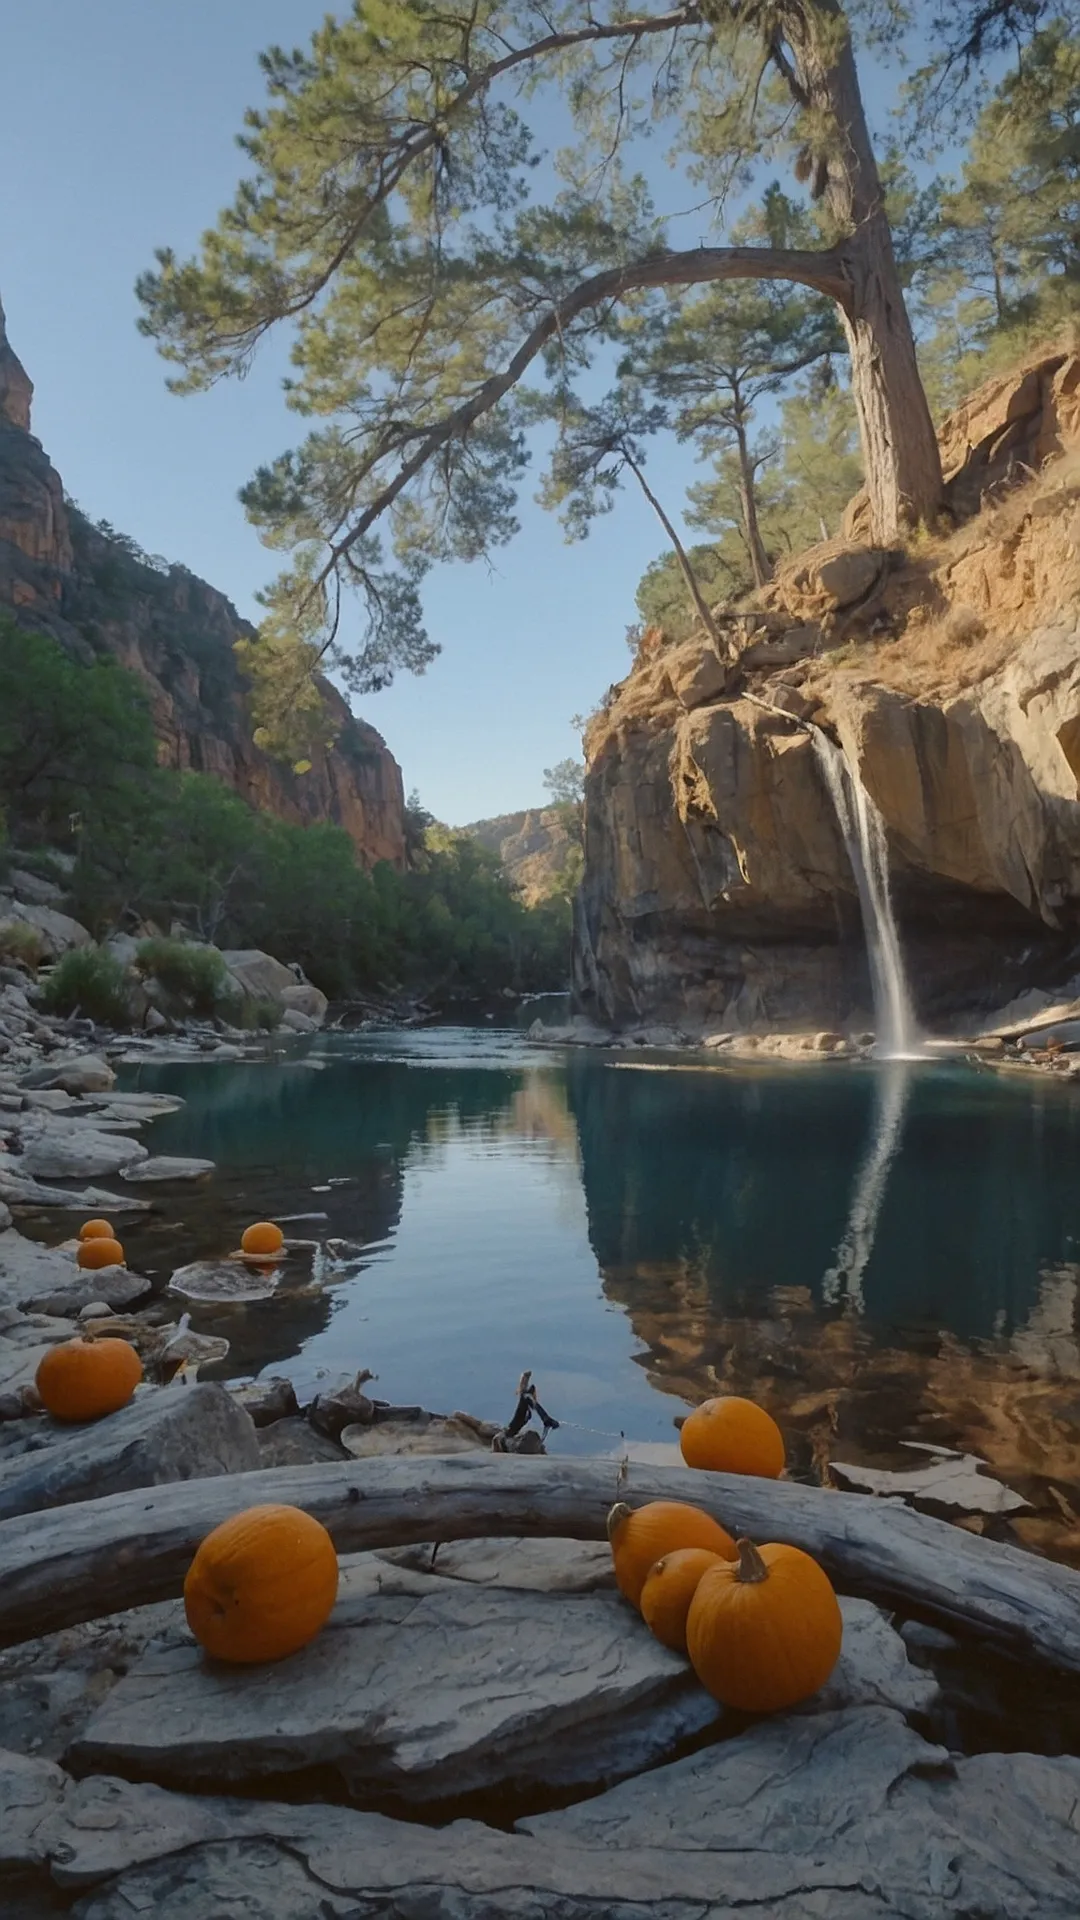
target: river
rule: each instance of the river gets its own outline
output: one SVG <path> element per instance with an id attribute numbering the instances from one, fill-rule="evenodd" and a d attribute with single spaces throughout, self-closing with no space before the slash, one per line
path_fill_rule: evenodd
<path id="1" fill-rule="evenodd" d="M 904 1441 L 973 1451 L 1033 1508 L 987 1529 L 1080 1562 L 1080 1344 L 1080 1088 L 946 1064 L 739 1065 L 701 1057 L 537 1048 L 517 1028 L 487 1025 L 324 1035 L 271 1063 L 143 1067 L 123 1084 L 181 1093 L 187 1105 L 152 1128 L 153 1152 L 205 1155 L 218 1164 L 210 1181 L 172 1194 L 124 1232 L 130 1264 L 161 1279 L 184 1261 L 228 1252 L 250 1219 L 294 1217 L 289 1233 L 351 1243 L 333 1263 L 294 1261 L 276 1298 L 245 1308 L 195 1310 L 195 1325 L 230 1337 L 223 1378 L 288 1371 L 302 1395 L 363 1366 L 375 1371 L 383 1397 L 508 1419 L 520 1370 L 531 1367 L 546 1407 L 564 1423 L 550 1445 L 573 1454 L 674 1441 L 673 1416 L 716 1389 L 754 1394 L 782 1421 L 795 1474 L 820 1478 L 830 1460 L 909 1470 L 923 1463 Z"/>

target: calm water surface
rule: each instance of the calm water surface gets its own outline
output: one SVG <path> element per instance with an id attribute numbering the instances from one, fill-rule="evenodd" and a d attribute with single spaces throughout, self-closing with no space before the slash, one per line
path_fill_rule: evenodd
<path id="1" fill-rule="evenodd" d="M 798 1474 L 821 1477 L 830 1458 L 912 1468 L 905 1439 L 966 1448 L 983 1456 L 1034 1508 L 1011 1524 L 1012 1536 L 1080 1562 L 1080 1348 L 1077 1337 L 1080 1224 L 1080 1088 L 944 1065 L 724 1066 L 690 1057 L 541 1050 L 491 1026 L 319 1037 L 308 1049 L 265 1063 L 129 1070 L 123 1084 L 179 1092 L 187 1106 L 151 1129 L 154 1152 L 207 1155 L 219 1171 L 198 1189 L 174 1190 L 124 1233 L 132 1263 L 163 1278 L 181 1261 L 229 1251 L 250 1218 L 325 1214 L 291 1232 L 350 1242 L 340 1257 L 294 1263 L 278 1296 L 254 1307 L 197 1311 L 194 1323 L 230 1337 L 229 1377 L 287 1370 L 302 1390 L 369 1366 L 384 1397 L 507 1419 L 519 1371 L 531 1366 L 548 1409 L 566 1422 L 552 1444 L 559 1452 L 603 1452 L 619 1440 L 672 1441 L 672 1416 L 718 1386 L 753 1393 L 783 1421 Z"/>

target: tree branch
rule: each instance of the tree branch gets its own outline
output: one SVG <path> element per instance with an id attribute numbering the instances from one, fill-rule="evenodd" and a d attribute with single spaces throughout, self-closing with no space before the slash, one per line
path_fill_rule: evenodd
<path id="1" fill-rule="evenodd" d="M 255 342 L 279 320 L 297 316 L 312 305 L 353 251 L 373 214 L 394 195 L 411 166 L 445 141 L 447 125 L 500 78 L 522 66 L 579 46 L 613 40 L 637 41 L 651 35 L 675 32 L 682 27 L 702 24 L 697 4 L 688 4 L 663 15 L 624 20 L 616 23 L 595 23 L 579 29 L 552 33 L 527 47 L 514 49 L 473 74 L 439 117 L 405 140 L 394 159 L 383 157 L 376 184 L 367 195 L 327 262 L 304 288 L 272 314 L 231 334 L 222 334 L 222 343 Z"/>
<path id="2" fill-rule="evenodd" d="M 486 381 L 471 397 L 427 430 L 410 456 L 361 513 L 352 527 L 331 548 L 327 559 L 305 596 L 305 603 L 322 590 L 331 574 L 435 454 L 451 441 L 463 439 L 475 422 L 491 411 L 520 380 L 545 345 L 584 312 L 639 290 L 741 279 L 787 280 L 806 285 L 846 307 L 851 295 L 851 282 L 842 250 L 836 249 L 819 252 L 768 248 L 702 248 L 683 251 L 663 251 L 622 267 L 609 269 L 581 283 L 541 317 L 505 368 Z"/>

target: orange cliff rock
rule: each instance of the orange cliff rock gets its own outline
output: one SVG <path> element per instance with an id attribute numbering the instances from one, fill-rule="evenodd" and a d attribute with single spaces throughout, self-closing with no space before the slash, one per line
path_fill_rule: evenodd
<path id="1" fill-rule="evenodd" d="M 164 572 L 134 563 L 127 547 L 93 526 L 65 500 L 61 479 L 30 430 L 33 385 L 10 345 L 0 306 L 0 609 L 9 608 L 23 624 L 45 630 L 84 663 L 108 652 L 139 676 L 147 691 L 162 764 L 216 775 L 251 804 L 295 823 L 333 823 L 348 832 L 364 865 L 405 862 L 404 797 L 401 770 L 375 728 L 353 717 L 344 699 L 328 683 L 323 686 L 340 728 L 333 749 L 313 753 L 311 770 L 301 776 L 254 746 L 244 678 L 233 645 L 254 633 L 223 594 L 178 565 Z"/>

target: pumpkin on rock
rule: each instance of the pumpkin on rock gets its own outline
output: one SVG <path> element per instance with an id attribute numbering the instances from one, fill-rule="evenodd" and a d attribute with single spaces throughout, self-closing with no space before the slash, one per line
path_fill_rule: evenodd
<path id="1" fill-rule="evenodd" d="M 102 1218 L 95 1218 L 88 1221 L 80 1228 L 79 1236 L 80 1242 L 95 1238 L 102 1238 L 115 1239 L 114 1229 L 108 1221 Z"/>
<path id="2" fill-rule="evenodd" d="M 788 1545 L 770 1544 L 758 1549 L 747 1539 L 739 1540 L 737 1564 L 722 1564 L 703 1572 L 690 1605 L 687 1621 L 687 1648 L 693 1669 L 706 1689 L 725 1706 L 764 1714 L 792 1707 L 817 1692 L 830 1677 L 842 1647 L 842 1618 L 836 1595 L 825 1572 L 808 1554 Z"/>
<path id="3" fill-rule="evenodd" d="M 258 1222 L 246 1228 L 241 1239 L 241 1250 L 246 1255 L 264 1257 L 280 1253 L 284 1243 L 284 1236 L 279 1226 L 269 1222 Z"/>
<path id="4" fill-rule="evenodd" d="M 113 1238 L 101 1235 L 95 1235 L 80 1241 L 76 1257 L 78 1266 L 84 1270 L 98 1270 L 108 1266 L 123 1265 L 125 1260 L 124 1250 L 121 1244 Z"/>
<path id="5" fill-rule="evenodd" d="M 656 1562 L 666 1554 L 681 1548 L 698 1547 L 732 1561 L 738 1552 L 731 1536 L 704 1511 L 690 1504 L 655 1500 L 634 1511 L 622 1502 L 615 1505 L 608 1514 L 607 1529 L 613 1557 L 616 1584 L 625 1598 L 638 1607 L 647 1575 Z"/>
<path id="6" fill-rule="evenodd" d="M 80 1422 L 96 1420 L 127 1405 L 144 1374 L 139 1356 L 132 1344 L 115 1337 L 86 1336 L 57 1344 L 42 1358 L 34 1382 L 45 1409 L 59 1421 Z"/>
<path id="7" fill-rule="evenodd" d="M 746 1398 L 725 1395 L 707 1400 L 687 1417 L 680 1432 L 680 1448 L 687 1465 L 694 1468 L 771 1478 L 779 1477 L 785 1466 L 785 1445 L 779 1426 L 765 1410 Z"/>
<path id="8" fill-rule="evenodd" d="M 184 1603 L 188 1623 L 196 1639 L 212 1657 L 233 1663 L 247 1664 L 277 1660 L 296 1652 L 315 1637 L 333 1610 L 338 1588 L 338 1560 L 331 1538 L 321 1524 L 298 1508 L 286 1505 L 261 1505 L 239 1513 L 213 1530 L 199 1546 L 184 1582 Z"/>
<path id="9" fill-rule="evenodd" d="M 727 1563 L 716 1553 L 703 1548 L 692 1547 L 678 1549 L 665 1555 L 650 1568 L 641 1591 L 640 1608 L 643 1619 L 655 1637 L 664 1645 L 686 1657 L 687 1652 L 686 1626 L 690 1606 L 699 1583 L 705 1572 L 714 1566 Z"/>

